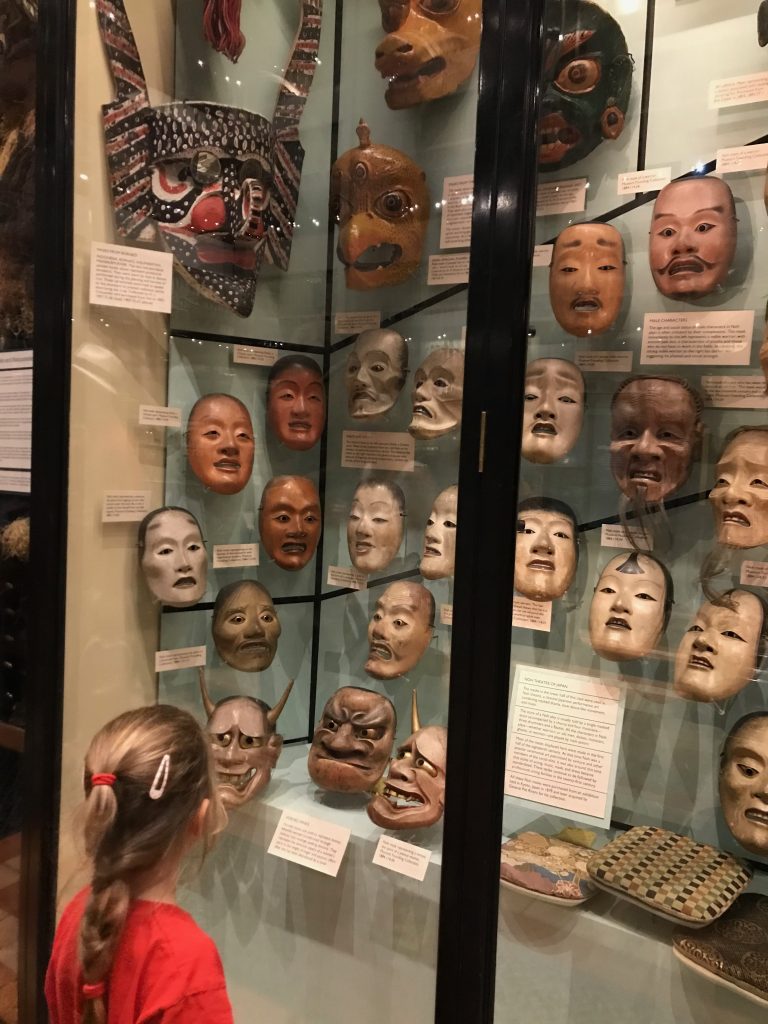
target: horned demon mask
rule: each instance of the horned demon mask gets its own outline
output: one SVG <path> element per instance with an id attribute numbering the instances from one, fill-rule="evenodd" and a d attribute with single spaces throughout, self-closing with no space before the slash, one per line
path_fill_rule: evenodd
<path id="1" fill-rule="evenodd" d="M 420 726 L 415 690 L 412 692 L 412 735 L 397 749 L 397 757 L 391 762 L 386 779 L 379 782 L 378 792 L 367 805 L 368 816 L 378 827 L 397 830 L 429 827 L 441 819 L 444 810 L 447 754 L 447 729 L 442 726 Z"/>
<path id="2" fill-rule="evenodd" d="M 276 732 L 277 722 L 293 686 L 293 679 L 289 682 L 281 698 L 273 708 L 261 700 L 248 696 L 232 696 L 214 703 L 208 692 L 204 670 L 200 668 L 199 677 L 202 700 L 207 718 L 206 731 L 211 745 L 220 797 L 226 808 L 240 807 L 268 785 L 282 749 L 283 737 Z"/>
<path id="3" fill-rule="evenodd" d="M 211 102 L 176 102 L 152 108 L 137 46 L 122 0 L 97 0 L 98 18 L 118 97 L 102 109 L 117 232 L 130 241 L 158 244 L 173 255 L 175 269 L 200 293 L 244 317 L 252 312 L 258 275 L 264 258 L 284 271 L 288 268 L 304 152 L 298 137 L 298 126 L 314 74 L 321 24 L 322 0 L 300 0 L 301 15 L 298 33 L 281 85 L 272 121 L 250 111 Z"/>
<path id="4" fill-rule="evenodd" d="M 393 746 L 397 722 L 394 706 L 388 698 L 364 688 L 349 686 L 338 689 L 326 703 L 320 720 L 315 729 L 308 758 L 308 771 L 314 782 L 323 789 L 336 792 L 368 792 L 382 776 L 387 767 Z"/>
<path id="5" fill-rule="evenodd" d="M 470 77 L 476 63 L 481 33 L 481 0 L 379 0 L 382 18 L 382 26 L 387 34 L 376 50 L 375 67 L 387 82 L 385 98 L 390 109 L 402 109 L 452 94 Z"/>
<path id="6" fill-rule="evenodd" d="M 341 155 L 331 168 L 331 215 L 339 227 L 337 254 L 345 269 L 346 287 L 358 290 L 367 290 L 401 283 L 413 275 L 420 265 L 429 213 L 429 195 L 424 171 L 404 153 L 391 147 L 371 142 L 370 130 L 362 118 L 357 129 L 359 145 Z"/>
<path id="7" fill-rule="evenodd" d="M 630 97 L 633 62 L 620 26 L 605 10 L 588 0 L 559 0 L 550 6 L 562 12 L 562 16 L 547 17 L 548 24 L 559 29 L 548 44 L 545 56 L 545 88 L 539 125 L 539 168 L 543 171 L 552 171 L 567 167 L 586 157 L 605 139 L 617 140 L 623 130 Z"/>

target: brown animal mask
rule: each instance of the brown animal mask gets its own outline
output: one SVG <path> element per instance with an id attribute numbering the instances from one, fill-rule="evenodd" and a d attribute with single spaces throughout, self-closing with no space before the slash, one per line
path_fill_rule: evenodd
<path id="1" fill-rule="evenodd" d="M 357 129 L 359 146 L 340 155 L 331 169 L 331 216 L 339 226 L 338 257 L 345 267 L 346 287 L 357 290 L 366 290 L 402 283 L 419 268 L 429 214 L 429 195 L 423 170 L 401 151 L 388 146 L 371 143 L 369 127 L 362 119 Z"/>
<path id="2" fill-rule="evenodd" d="M 403 109 L 452 94 L 469 78 L 476 64 L 481 31 L 481 0 L 379 0 L 382 17 L 382 26 L 388 34 L 376 49 L 375 67 L 387 82 L 385 99 L 390 109 Z"/>

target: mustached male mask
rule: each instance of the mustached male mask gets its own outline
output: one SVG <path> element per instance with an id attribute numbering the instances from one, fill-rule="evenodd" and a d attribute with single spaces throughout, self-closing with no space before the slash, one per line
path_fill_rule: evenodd
<path id="1" fill-rule="evenodd" d="M 272 121 L 249 111 L 212 102 L 177 102 L 152 108 L 139 54 L 123 0 L 97 0 L 98 18 L 118 97 L 102 110 L 117 233 L 130 241 L 157 244 L 173 255 L 175 269 L 204 296 L 244 317 L 253 310 L 258 273 L 264 259 L 284 270 L 288 268 L 304 151 L 298 138 L 299 122 L 313 78 L 321 26 L 322 0 L 302 0 L 298 34 L 281 85 Z"/>

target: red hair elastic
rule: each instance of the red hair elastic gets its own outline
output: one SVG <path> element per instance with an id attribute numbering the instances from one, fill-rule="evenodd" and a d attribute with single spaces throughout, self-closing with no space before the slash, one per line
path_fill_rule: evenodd
<path id="1" fill-rule="evenodd" d="M 109 773 L 94 773 L 91 777 L 91 785 L 94 786 L 102 785 L 113 786 L 116 780 L 116 775 Z"/>
<path id="2" fill-rule="evenodd" d="M 82 987 L 82 992 L 83 998 L 88 1000 L 100 998 L 104 996 L 106 989 L 106 984 L 103 980 L 93 984 L 84 984 Z"/>

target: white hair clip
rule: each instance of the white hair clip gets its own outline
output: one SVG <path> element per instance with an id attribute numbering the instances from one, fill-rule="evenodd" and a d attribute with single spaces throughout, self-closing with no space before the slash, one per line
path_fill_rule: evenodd
<path id="1" fill-rule="evenodd" d="M 149 796 L 151 800 L 159 800 L 163 795 L 168 781 L 170 764 L 170 754 L 165 754 L 162 758 L 151 786 L 149 790 Z"/>

